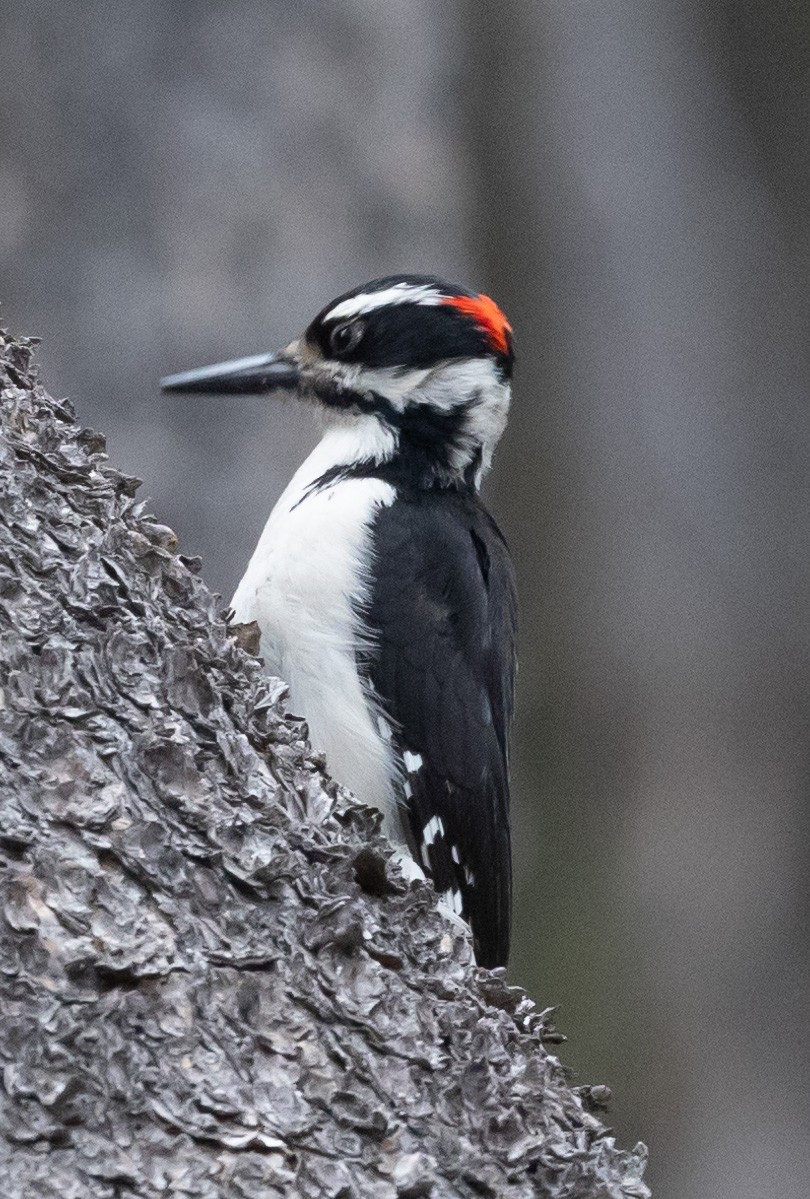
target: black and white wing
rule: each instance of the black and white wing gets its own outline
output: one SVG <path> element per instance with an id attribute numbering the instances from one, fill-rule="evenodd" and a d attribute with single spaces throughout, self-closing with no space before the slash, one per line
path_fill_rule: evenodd
<path id="1" fill-rule="evenodd" d="M 508 741 L 512 714 L 517 613 L 513 567 L 504 539 L 476 494 L 432 491 L 405 491 L 388 507 L 381 509 L 374 523 L 375 579 L 366 615 L 374 638 L 379 639 L 369 664 L 370 681 L 395 727 L 395 742 L 403 764 L 403 794 L 415 855 L 448 905 L 470 922 L 478 964 L 489 966 L 506 964 L 509 950 L 511 906 L 511 861 L 509 819 Z"/>

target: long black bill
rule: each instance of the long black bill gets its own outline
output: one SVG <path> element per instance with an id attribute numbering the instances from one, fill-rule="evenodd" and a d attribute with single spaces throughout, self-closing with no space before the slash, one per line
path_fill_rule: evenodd
<path id="1" fill-rule="evenodd" d="M 166 392 L 182 393 L 259 394 L 278 389 L 295 389 L 299 380 L 299 371 L 296 362 L 282 353 L 266 353 L 200 368 L 168 376 L 161 379 L 161 389 Z"/>

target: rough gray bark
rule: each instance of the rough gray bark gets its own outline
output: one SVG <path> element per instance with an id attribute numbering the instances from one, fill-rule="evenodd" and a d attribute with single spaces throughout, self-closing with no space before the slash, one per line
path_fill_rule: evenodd
<path id="1" fill-rule="evenodd" d="M 0 1171 L 5 1199 L 191 1195 L 198 1199 L 286 1196 L 492 1196 L 641 1197 L 645 1149 L 622 1153 L 592 1109 L 599 1093 L 572 1089 L 542 1042 L 555 1039 L 549 1018 L 498 974 L 475 969 L 466 936 L 437 914 L 434 895 L 422 884 L 406 888 L 391 870 L 375 817 L 330 783 L 306 745 L 303 725 L 283 710 L 283 691 L 231 637 L 194 563 L 177 553 L 172 532 L 146 515 L 133 497 L 138 483 L 107 466 L 102 437 L 76 426 L 70 404 L 49 398 L 34 379 L 30 343 L 0 338 L 3 425 L 0 440 L 0 812 L 0 1060 Z"/>

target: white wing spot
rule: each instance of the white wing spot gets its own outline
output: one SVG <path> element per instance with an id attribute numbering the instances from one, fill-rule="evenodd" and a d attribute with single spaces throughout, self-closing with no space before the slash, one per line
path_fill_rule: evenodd
<path id="1" fill-rule="evenodd" d="M 463 902 L 461 893 L 458 889 L 450 888 L 441 894 L 441 899 L 450 910 L 456 915 L 461 916 L 463 909 Z"/>
<path id="2" fill-rule="evenodd" d="M 474 886 L 475 882 L 475 877 L 473 872 L 470 868 L 465 866 L 464 871 L 466 883 L 470 886 Z"/>
<path id="3" fill-rule="evenodd" d="M 391 742 L 392 738 L 392 732 L 391 727 L 383 716 L 378 716 L 377 721 L 378 729 L 381 737 L 387 744 Z"/>
<path id="4" fill-rule="evenodd" d="M 438 836 L 444 836 L 444 828 L 442 820 L 440 816 L 433 816 L 426 824 L 423 831 L 423 841 L 426 846 L 431 846 Z"/>
<path id="5" fill-rule="evenodd" d="M 423 763 L 422 755 L 405 750 L 403 755 L 403 759 L 406 770 L 409 774 L 414 774 L 422 767 Z"/>
<path id="6" fill-rule="evenodd" d="M 455 864 L 460 864 L 459 852 L 456 846 L 451 847 L 451 858 Z"/>
<path id="7" fill-rule="evenodd" d="M 413 790 L 411 785 L 409 781 L 405 780 L 403 784 L 403 791 L 406 799 L 411 799 L 413 795 Z"/>

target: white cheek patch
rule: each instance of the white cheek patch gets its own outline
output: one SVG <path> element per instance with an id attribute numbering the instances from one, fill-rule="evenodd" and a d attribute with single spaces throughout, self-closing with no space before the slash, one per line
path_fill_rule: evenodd
<path id="1" fill-rule="evenodd" d="M 407 369 L 400 367 L 365 369 L 357 377 L 357 384 L 364 390 L 381 395 L 400 410 L 403 410 L 406 402 L 423 384 L 431 373 L 431 369 L 421 368 Z"/>
<path id="2" fill-rule="evenodd" d="M 317 401 L 319 386 L 329 388 L 335 386 L 346 392 L 354 392 L 369 399 L 375 393 L 383 397 L 397 409 L 403 411 L 408 400 L 423 384 L 431 373 L 431 369 L 407 369 L 400 366 L 385 368 L 367 368 L 359 364 L 336 362 L 325 359 L 313 359 L 302 374 L 302 391 L 306 394 L 308 389 Z M 330 421 L 347 420 L 353 413 L 325 406 L 326 419 Z"/>
<path id="3" fill-rule="evenodd" d="M 365 314 L 378 308 L 395 304 L 412 303 L 430 306 L 438 306 L 447 298 L 433 286 L 399 283 L 380 291 L 359 294 L 342 301 L 333 308 L 324 319 L 329 320 L 344 319 Z"/>

